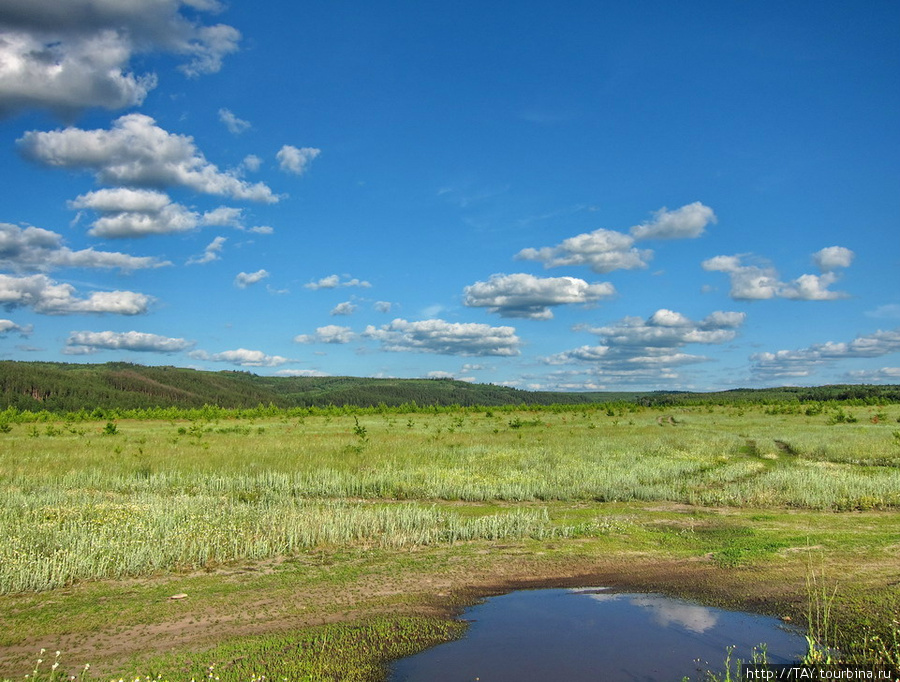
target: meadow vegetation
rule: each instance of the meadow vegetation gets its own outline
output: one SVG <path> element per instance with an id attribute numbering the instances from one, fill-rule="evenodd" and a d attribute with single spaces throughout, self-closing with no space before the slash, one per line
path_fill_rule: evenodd
<path id="1" fill-rule="evenodd" d="M 458 627 L 435 613 L 451 613 L 466 583 L 511 581 L 510 556 L 517 564 L 517 580 L 570 578 L 656 562 L 675 565 L 685 580 L 668 588 L 710 600 L 792 612 L 797 619 L 812 613 L 802 583 L 812 557 L 842 579 L 830 609 L 831 637 L 849 659 L 898 663 L 897 633 L 900 487 L 900 405 L 823 401 L 648 406 L 621 401 L 580 405 L 493 407 L 167 408 L 138 414 L 25 412 L 12 408 L 0 413 L 0 621 L 0 675 L 23 677 L 35 650 L 75 641 L 75 649 L 106 676 L 150 672 L 174 679 L 205 678 L 211 664 L 221 679 L 378 679 L 389 659 L 458 634 Z M 189 629 L 190 611 L 166 598 L 175 583 L 204 598 L 204 629 L 164 656 L 156 644 L 104 648 L 103 639 L 145 628 Z M 264 594 L 277 601 L 243 624 L 250 586 L 257 600 Z M 310 586 L 320 590 L 301 607 L 284 605 Z M 151 603 L 128 600 L 138 583 Z M 448 586 L 443 597 L 429 586 L 443 581 Z M 373 578 L 395 589 L 370 589 Z"/>

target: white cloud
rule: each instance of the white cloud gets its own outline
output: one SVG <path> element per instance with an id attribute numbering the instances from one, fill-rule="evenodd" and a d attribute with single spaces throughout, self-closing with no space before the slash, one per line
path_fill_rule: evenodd
<path id="1" fill-rule="evenodd" d="M 335 316 L 344 316 L 353 314 L 358 307 L 349 301 L 340 303 L 331 310 L 330 315 Z"/>
<path id="2" fill-rule="evenodd" d="M 190 0 L 65 0 L 4 0 L 0 12 L 0 116 L 31 108 L 46 108 L 67 116 L 87 107 L 115 109 L 141 104 L 158 82 L 153 73 L 137 75 L 130 70 L 131 59 L 138 53 L 161 52 L 186 56 L 189 60 L 178 68 L 191 77 L 220 70 L 223 57 L 237 50 L 241 34 L 233 27 L 221 24 L 209 26 L 187 18 L 180 10 L 187 5 L 195 13 L 221 10 L 219 2 Z"/>
<path id="3" fill-rule="evenodd" d="M 274 233 L 274 229 L 270 226 L 254 226 L 246 229 L 246 231 L 257 234 L 264 235 L 270 235 Z"/>
<path id="4" fill-rule="evenodd" d="M 541 319 L 549 319 L 553 317 L 550 307 L 565 304 L 589 304 L 616 294 L 613 285 L 609 283 L 590 284 L 583 280 L 573 277 L 539 278 L 529 274 L 518 273 L 509 275 L 501 274 L 492 275 L 487 282 L 478 282 L 465 288 L 465 305 L 471 307 L 487 307 L 493 313 L 497 313 L 502 317 Z"/>
<path id="5" fill-rule="evenodd" d="M 628 270 L 646 268 L 647 262 L 652 256 L 652 251 L 634 249 L 634 239 L 622 233 L 604 229 L 599 229 L 589 233 L 582 234 L 566 239 L 555 247 L 529 248 L 523 249 L 515 257 L 519 259 L 542 262 L 545 268 L 583 265 L 600 274 L 622 269 Z"/>
<path id="6" fill-rule="evenodd" d="M 829 247 L 814 254 L 813 258 L 824 271 L 821 275 L 805 274 L 789 282 L 782 282 L 777 271 L 769 264 L 744 264 L 743 260 L 748 255 L 742 254 L 729 256 L 721 255 L 702 261 L 702 268 L 707 271 L 723 272 L 729 275 L 731 285 L 730 296 L 736 300 L 764 300 L 778 297 L 795 300 L 820 301 L 847 298 L 849 294 L 830 290 L 829 286 L 837 281 L 838 275 L 832 271 L 838 267 L 844 267 L 852 261 L 852 251 L 839 247 Z"/>
<path id="7" fill-rule="evenodd" d="M 634 246 L 635 241 L 642 239 L 664 239 L 695 238 L 703 234 L 707 225 L 716 221 L 716 217 L 712 209 L 699 202 L 695 202 L 672 211 L 662 208 L 655 212 L 653 220 L 630 228 L 630 236 L 614 230 L 600 229 L 570 237 L 554 247 L 527 248 L 520 251 L 516 257 L 525 260 L 535 260 L 543 263 L 545 268 L 578 265 L 584 265 L 601 274 L 617 270 L 645 269 L 654 252 L 648 249 L 639 249 Z"/>
<path id="8" fill-rule="evenodd" d="M 332 376 L 319 370 L 305 369 L 283 369 L 275 372 L 275 376 L 294 377 L 327 377 Z"/>
<path id="9" fill-rule="evenodd" d="M 377 312 L 384 313 L 390 313 L 394 305 L 390 302 L 384 301 L 376 301 L 374 304 L 374 308 Z"/>
<path id="10" fill-rule="evenodd" d="M 471 356 L 514 356 L 519 354 L 520 339 L 516 336 L 514 327 L 492 327 L 486 324 L 472 323 L 452 323 L 439 319 L 434 319 L 412 322 L 399 318 L 379 328 L 370 325 L 365 329 L 364 336 L 380 341 L 383 350 L 397 352 L 419 352 Z"/>
<path id="11" fill-rule="evenodd" d="M 872 334 L 859 336 L 851 342 L 828 342 L 797 350 L 783 350 L 755 354 L 751 356 L 753 374 L 766 378 L 793 377 L 807 377 L 819 368 L 842 360 L 860 358 L 874 358 L 900 352 L 900 328 L 894 330 L 878 331 Z"/>
<path id="12" fill-rule="evenodd" d="M 876 370 L 862 370 L 849 372 L 845 375 L 846 379 L 855 383 L 879 383 L 883 382 L 896 383 L 900 383 L 900 367 L 884 367 Z"/>
<path id="13" fill-rule="evenodd" d="M 705 362 L 708 358 L 681 352 L 683 347 L 690 344 L 719 345 L 729 342 L 735 338 L 746 317 L 744 313 L 723 311 L 716 311 L 699 321 L 693 321 L 682 314 L 668 309 L 659 309 L 646 320 L 638 317 L 626 317 L 611 325 L 586 330 L 599 336 L 601 345 L 584 346 L 545 358 L 544 363 L 551 365 L 578 364 L 589 365 L 604 383 L 637 383 L 679 378 L 676 368 L 684 365 Z"/>
<path id="14" fill-rule="evenodd" d="M 252 154 L 245 157 L 242 162 L 241 167 L 251 172 L 257 172 L 261 168 L 262 162 L 262 158 Z"/>
<path id="15" fill-rule="evenodd" d="M 306 171 L 310 163 L 321 154 L 321 150 L 309 147 L 299 148 L 289 145 L 284 145 L 276 155 L 281 170 L 290 173 L 301 175 Z"/>
<path id="16" fill-rule="evenodd" d="M 269 273 L 265 269 L 261 269 L 252 273 L 240 272 L 235 278 L 234 285 L 239 288 L 244 289 L 253 284 L 255 284 L 269 276 Z"/>
<path id="17" fill-rule="evenodd" d="M 62 236 L 54 232 L 31 226 L 23 228 L 7 223 L 0 223 L 0 268 L 16 272 L 41 271 L 46 272 L 54 269 L 68 267 L 91 268 L 115 268 L 125 271 L 160 267 L 172 264 L 150 257 L 137 257 L 118 252 L 97 251 L 92 248 L 76 251 L 64 246 Z"/>
<path id="18" fill-rule="evenodd" d="M 268 355 L 258 350 L 251 350 L 240 348 L 238 349 L 211 354 L 201 350 L 190 352 L 190 357 L 198 360 L 227 363 L 238 366 L 259 367 L 276 367 L 293 361 L 285 357 Z"/>
<path id="19" fill-rule="evenodd" d="M 813 255 L 813 260 L 822 272 L 829 272 L 839 268 L 845 268 L 850 266 L 855 255 L 853 251 L 844 247 L 836 246 L 832 246 L 820 250 Z"/>
<path id="20" fill-rule="evenodd" d="M 716 222 L 716 217 L 712 209 L 699 202 L 695 202 L 672 211 L 662 208 L 655 212 L 653 220 L 630 228 L 630 234 L 636 239 L 669 239 L 696 238 L 703 234 L 707 225 Z"/>
<path id="21" fill-rule="evenodd" d="M 316 343 L 339 344 L 344 344 L 349 343 L 356 337 L 351 328 L 337 325 L 328 325 L 317 328 L 315 334 L 309 335 L 301 335 L 295 336 L 293 340 L 297 343 L 308 344 Z"/>
<path id="22" fill-rule="evenodd" d="M 221 259 L 220 258 L 220 254 L 224 246 L 225 241 L 227 241 L 227 237 L 218 236 L 206 247 L 202 255 L 190 258 L 186 263 L 187 265 L 196 264 L 204 264 Z"/>
<path id="23" fill-rule="evenodd" d="M 246 131 L 252 127 L 248 121 L 238 118 L 234 113 L 227 109 L 221 108 L 218 112 L 219 119 L 231 133 L 237 135 Z"/>
<path id="24" fill-rule="evenodd" d="M 53 315 L 84 313 L 135 315 L 146 313 L 152 300 L 149 296 L 131 291 L 92 292 L 87 298 L 77 298 L 75 289 L 72 285 L 59 283 L 42 274 L 23 277 L 14 277 L 0 274 L 0 305 L 8 310 L 20 307 L 29 307 L 38 313 Z"/>
<path id="25" fill-rule="evenodd" d="M 827 272 L 821 275 L 806 274 L 801 276 L 789 283 L 783 285 L 780 291 L 780 296 L 787 299 L 802 300 L 820 300 L 835 300 L 848 297 L 847 293 L 828 290 L 828 287 L 837 280 L 837 276 L 831 272 Z"/>
<path id="26" fill-rule="evenodd" d="M 99 190 L 82 195 L 69 202 L 70 208 L 93 210 L 102 216 L 92 223 L 89 235 L 103 238 L 137 238 L 146 236 L 187 232 L 203 226 L 225 226 L 241 228 L 242 209 L 223 206 L 202 214 L 190 210 L 180 204 L 172 202 L 166 194 L 152 190 L 121 188 Z"/>
<path id="27" fill-rule="evenodd" d="M 184 351 L 194 347 L 195 342 L 186 340 L 182 338 L 172 338 L 149 333 L 133 331 L 122 333 L 107 331 L 99 332 L 79 331 L 71 333 L 66 342 L 66 347 L 63 352 L 67 354 L 85 354 L 94 353 L 104 350 L 125 350 L 139 352 L 147 352 L 168 354 Z"/>
<path id="28" fill-rule="evenodd" d="M 370 288 L 371 284 L 367 281 L 349 277 L 347 274 L 343 276 L 336 274 L 332 274 L 316 281 L 305 284 L 304 287 L 311 290 L 328 289 L 332 289 L 340 287 L 351 287 Z"/>
<path id="29" fill-rule="evenodd" d="M 72 127 L 48 132 L 30 131 L 17 141 L 26 158 L 50 167 L 93 170 L 98 181 L 108 185 L 159 188 L 173 186 L 187 187 L 199 192 L 241 199 L 273 203 L 279 200 L 264 183 L 248 184 L 233 173 L 223 172 L 207 160 L 194 144 L 192 137 L 170 133 L 156 125 L 154 119 L 143 114 L 133 113 L 118 118 L 111 129 L 84 130 Z"/>
<path id="30" fill-rule="evenodd" d="M 29 336 L 33 331 L 33 326 L 31 325 L 21 326 L 8 319 L 0 319 L 0 337 L 12 332 L 20 334 L 22 336 Z"/>

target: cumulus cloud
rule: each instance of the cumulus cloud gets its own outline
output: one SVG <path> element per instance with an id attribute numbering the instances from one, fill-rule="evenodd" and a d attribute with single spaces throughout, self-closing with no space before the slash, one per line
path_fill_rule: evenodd
<path id="1" fill-rule="evenodd" d="M 262 163 L 262 159 L 256 155 L 250 154 L 245 157 L 241 163 L 241 167 L 246 170 L 252 172 L 257 172 L 261 167 Z"/>
<path id="2" fill-rule="evenodd" d="M 764 378 L 806 377 L 821 367 L 848 359 L 881 357 L 893 353 L 900 352 L 900 328 L 892 330 L 884 331 L 880 330 L 872 334 L 859 336 L 851 342 L 828 342 L 797 350 L 783 350 L 755 354 L 751 356 L 753 374 Z"/>
<path id="3" fill-rule="evenodd" d="M 63 245 L 63 237 L 57 233 L 32 226 L 23 228 L 7 223 L 0 223 L 0 268 L 17 272 L 47 272 L 55 269 L 67 267 L 119 269 L 123 271 L 160 267 L 172 264 L 149 257 L 137 257 L 118 252 L 97 251 L 92 248 L 74 251 Z"/>
<path id="4" fill-rule="evenodd" d="M 517 254 L 518 259 L 542 262 L 545 268 L 564 266 L 583 265 L 600 274 L 618 270 L 645 269 L 654 252 L 648 249 L 638 249 L 634 245 L 638 239 L 663 239 L 694 238 L 703 234 L 707 225 L 716 221 L 714 211 L 698 201 L 672 211 L 663 208 L 655 212 L 653 220 L 630 228 L 630 234 L 606 229 L 600 229 L 568 238 L 556 246 L 524 249 Z"/>
<path id="5" fill-rule="evenodd" d="M 10 333 L 17 333 L 24 337 L 29 336 L 33 331 L 33 326 L 29 325 L 21 326 L 8 319 L 0 319 L 0 336 L 4 336 Z"/>
<path id="6" fill-rule="evenodd" d="M 22 277 L 16 277 L 0 274 L 0 305 L 9 310 L 21 307 L 29 307 L 39 314 L 58 315 L 85 313 L 134 315 L 146 313 L 152 300 L 150 296 L 129 291 L 93 292 L 86 298 L 78 298 L 74 287 L 69 284 L 59 283 L 42 274 Z"/>
<path id="7" fill-rule="evenodd" d="M 542 262 L 545 268 L 579 265 L 587 266 L 593 271 L 601 274 L 622 269 L 626 270 L 646 268 L 649 260 L 652 256 L 652 251 L 638 249 L 633 246 L 635 241 L 632 237 L 612 230 L 599 229 L 589 233 L 581 234 L 567 239 L 554 247 L 530 248 L 523 249 L 515 257 L 519 259 Z"/>
<path id="8" fill-rule="evenodd" d="M 186 187 L 198 192 L 269 203 L 278 202 L 278 197 L 263 183 L 250 184 L 242 180 L 233 172 L 223 172 L 205 158 L 195 145 L 192 137 L 170 133 L 157 126 L 154 119 L 143 114 L 133 113 L 118 118 L 110 129 L 85 130 L 72 127 L 48 132 L 30 131 L 18 140 L 19 148 L 26 158 L 49 167 L 92 170 L 100 183 L 117 186 L 159 188 L 174 186 Z"/>
<path id="9" fill-rule="evenodd" d="M 331 310 L 330 315 L 335 316 L 344 316 L 353 314 L 356 310 L 357 306 L 349 301 L 340 303 Z"/>
<path id="10" fill-rule="evenodd" d="M 115 109 L 141 104 L 157 83 L 157 75 L 150 73 L 137 75 L 129 69 L 134 54 L 160 52 L 185 56 L 188 60 L 178 68 L 186 75 L 192 77 L 219 71 L 224 57 L 238 49 L 240 32 L 224 24 L 204 25 L 183 15 L 180 10 L 187 5 L 193 13 L 218 11 L 223 6 L 215 0 L 154 0 L 119 2 L 108 0 L 5 0 L 0 7 L 0 116 L 31 108 L 45 108 L 66 116 L 88 107 Z"/>
<path id="11" fill-rule="evenodd" d="M 647 319 L 630 316 L 610 325 L 586 330 L 599 336 L 600 345 L 580 347 L 543 359 L 549 365 L 582 364 L 591 366 L 601 380 L 623 383 L 653 381 L 678 378 L 676 367 L 708 361 L 706 357 L 682 352 L 683 347 L 690 344 L 721 345 L 734 339 L 745 320 L 745 313 L 716 311 L 699 321 L 694 321 L 680 313 L 667 309 L 659 309 Z"/>
<path id="12" fill-rule="evenodd" d="M 332 289 L 340 287 L 351 287 L 370 288 L 371 284 L 367 281 L 349 277 L 346 275 L 342 276 L 337 274 L 332 274 L 316 281 L 305 284 L 304 287 L 311 290 L 328 289 Z"/>
<path id="13" fill-rule="evenodd" d="M 264 269 L 251 273 L 240 272 L 235 278 L 234 285 L 239 288 L 244 289 L 253 284 L 255 284 L 264 279 L 269 277 L 269 273 Z"/>
<path id="14" fill-rule="evenodd" d="M 205 264 L 220 259 L 220 254 L 223 249 L 225 241 L 227 241 L 227 237 L 218 236 L 206 247 L 202 255 L 190 258 L 186 263 L 187 265 L 196 264 Z"/>
<path id="15" fill-rule="evenodd" d="M 630 234 L 636 239 L 671 239 L 694 238 L 701 236 L 709 223 L 715 223 L 717 219 L 712 209 L 699 202 L 695 202 L 672 211 L 662 208 L 655 212 L 653 220 L 630 228 Z"/>
<path id="16" fill-rule="evenodd" d="M 149 333 L 131 331 L 122 333 L 109 331 L 97 332 L 83 331 L 71 332 L 63 352 L 76 355 L 97 353 L 103 350 L 126 350 L 130 351 L 168 354 L 180 352 L 194 348 L 195 342 L 181 338 L 172 338 Z"/>
<path id="17" fill-rule="evenodd" d="M 813 254 L 813 259 L 822 270 L 822 274 L 805 274 L 789 282 L 782 282 L 776 269 L 767 263 L 746 264 L 744 260 L 748 255 L 742 254 L 728 256 L 722 255 L 702 261 L 703 270 L 723 272 L 729 275 L 731 287 L 730 296 L 736 300 L 764 300 L 778 297 L 795 300 L 820 301 L 847 298 L 848 294 L 827 288 L 838 280 L 838 275 L 833 271 L 837 268 L 848 266 L 852 261 L 854 253 L 843 247 L 829 247 Z"/>
<path id="18" fill-rule="evenodd" d="M 281 170 L 287 172 L 298 175 L 302 175 L 307 169 L 310 163 L 321 154 L 321 149 L 307 147 L 299 148 L 289 145 L 284 145 L 276 155 Z"/>
<path id="19" fill-rule="evenodd" d="M 518 356 L 521 342 L 512 326 L 492 327 L 486 324 L 472 323 L 452 323 L 439 319 L 433 319 L 411 322 L 400 318 L 380 327 L 368 326 L 363 335 L 380 342 L 383 350 L 395 352 L 419 352 L 471 356 Z"/>
<path id="20" fill-rule="evenodd" d="M 146 236 L 187 232 L 205 226 L 227 226 L 241 228 L 242 209 L 227 207 L 220 207 L 202 214 L 190 210 L 180 204 L 171 201 L 166 194 L 152 190 L 121 188 L 112 188 L 86 193 L 69 202 L 69 208 L 91 210 L 102 216 L 93 222 L 88 234 L 103 238 L 137 238 Z"/>
<path id="21" fill-rule="evenodd" d="M 382 313 L 388 313 L 392 311 L 393 305 L 391 302 L 385 301 L 376 301 L 373 306 L 376 311 Z"/>
<path id="22" fill-rule="evenodd" d="M 234 350 L 230 350 L 211 354 L 203 350 L 193 351 L 189 354 L 191 358 L 203 361 L 220 362 L 238 366 L 257 367 L 274 367 L 291 362 L 290 358 L 274 355 L 268 355 L 258 350 L 251 350 L 241 348 Z"/>
<path id="23" fill-rule="evenodd" d="M 844 247 L 838 246 L 832 246 L 820 250 L 813 255 L 813 260 L 822 272 L 829 272 L 839 268 L 845 268 L 850 266 L 855 255 L 853 251 Z"/>
<path id="24" fill-rule="evenodd" d="M 320 343 L 335 344 L 344 344 L 349 343 L 356 337 L 351 328 L 337 325 L 329 325 L 317 328 L 315 334 L 307 335 L 299 335 L 294 337 L 294 342 L 304 344 Z"/>
<path id="25" fill-rule="evenodd" d="M 583 280 L 573 277 L 539 278 L 529 274 L 518 273 L 509 275 L 501 274 L 492 275 L 487 282 L 478 282 L 464 289 L 464 304 L 470 307 L 487 307 L 490 312 L 498 314 L 502 317 L 540 319 L 549 319 L 553 317 L 550 307 L 565 304 L 588 304 L 615 295 L 615 289 L 611 283 L 590 284 Z"/>
<path id="26" fill-rule="evenodd" d="M 238 118 L 234 113 L 227 109 L 221 108 L 218 112 L 219 119 L 232 134 L 241 134 L 252 127 L 248 121 Z"/>

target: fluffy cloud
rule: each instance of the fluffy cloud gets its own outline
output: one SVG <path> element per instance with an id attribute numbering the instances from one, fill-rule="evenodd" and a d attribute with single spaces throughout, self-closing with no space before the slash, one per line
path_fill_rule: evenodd
<path id="1" fill-rule="evenodd" d="M 170 133 L 156 125 L 154 119 L 143 114 L 133 113 L 116 119 L 111 129 L 84 130 L 72 127 L 48 132 L 30 131 L 17 141 L 25 157 L 49 167 L 73 169 L 86 169 L 94 172 L 98 181 L 109 185 L 159 188 L 171 186 L 187 187 L 199 192 L 241 199 L 273 203 L 279 200 L 264 183 L 248 184 L 233 173 L 223 172 L 207 160 L 194 144 L 192 137 Z"/>
<path id="2" fill-rule="evenodd" d="M 582 234 L 566 239 L 555 247 L 529 248 L 523 249 L 515 257 L 519 259 L 542 262 L 545 268 L 564 266 L 583 265 L 600 274 L 622 269 L 626 270 L 646 268 L 648 260 L 652 257 L 652 251 L 636 249 L 633 245 L 635 240 L 630 236 L 611 230 L 599 229 L 589 233 Z"/>
<path id="3" fill-rule="evenodd" d="M 527 248 L 520 251 L 516 257 L 520 259 L 542 262 L 545 268 L 576 265 L 586 266 L 595 272 L 602 274 L 617 270 L 645 269 L 654 252 L 648 249 L 639 249 L 634 246 L 635 241 L 642 239 L 661 239 L 694 238 L 703 234 L 707 225 L 717 220 L 713 210 L 698 201 L 672 211 L 663 208 L 656 212 L 652 221 L 630 228 L 630 235 L 613 230 L 601 229 L 571 237 L 553 247 Z"/>
<path id="4" fill-rule="evenodd" d="M 340 287 L 353 287 L 370 288 L 371 284 L 367 281 L 351 278 L 345 275 L 344 277 L 334 274 L 326 277 L 322 278 L 315 282 L 311 282 L 304 285 L 305 288 L 313 290 L 326 289 L 332 289 Z"/>
<path id="5" fill-rule="evenodd" d="M 236 116 L 228 109 L 223 108 L 218 110 L 219 119 L 232 134 L 241 134 L 252 127 L 248 121 L 241 119 Z"/>
<path id="6" fill-rule="evenodd" d="M 583 346 L 544 359 L 549 365 L 574 364 L 589 364 L 601 379 L 626 383 L 678 378 L 675 368 L 684 365 L 705 362 L 707 358 L 682 352 L 683 347 L 690 344 L 719 345 L 734 339 L 745 320 L 745 313 L 716 311 L 699 321 L 693 321 L 680 313 L 662 308 L 648 318 L 626 317 L 611 325 L 586 330 L 599 336 L 602 345 Z"/>
<path id="7" fill-rule="evenodd" d="M 86 298 L 77 298 L 75 289 L 72 285 L 58 283 L 44 275 L 35 275 L 23 277 L 16 277 L 0 274 L 0 305 L 8 310 L 20 307 L 29 307 L 38 313 L 54 315 L 85 313 L 134 315 L 146 313 L 152 300 L 148 295 L 127 291 L 95 292 Z"/>
<path id="8" fill-rule="evenodd" d="M 384 350 L 396 352 L 419 352 L 471 356 L 514 356 L 519 354 L 520 339 L 516 336 L 514 327 L 492 327 L 486 324 L 470 323 L 452 323 L 439 319 L 434 319 L 412 322 L 399 318 L 379 328 L 369 325 L 363 335 L 380 342 Z"/>
<path id="9" fill-rule="evenodd" d="M 837 281 L 838 276 L 833 270 L 840 267 L 847 267 L 852 261 L 854 253 L 843 247 L 829 247 L 813 254 L 813 259 L 823 271 L 821 275 L 805 274 L 789 282 L 782 282 L 777 271 L 769 264 L 744 264 L 745 255 L 718 256 L 702 261 L 703 270 L 723 272 L 729 275 L 731 287 L 730 296 L 736 300 L 764 300 L 778 297 L 796 300 L 834 300 L 848 297 L 847 293 L 831 291 L 828 287 Z"/>
<path id="10" fill-rule="evenodd" d="M 317 343 L 340 344 L 349 343 L 356 337 L 351 328 L 337 325 L 329 325 L 317 328 L 315 334 L 309 335 L 301 335 L 295 336 L 293 340 L 297 343 L 308 344 Z"/>
<path id="11" fill-rule="evenodd" d="M 241 208 L 221 207 L 202 214 L 192 211 L 177 203 L 172 202 L 166 194 L 152 190 L 115 188 L 99 190 L 82 195 L 69 202 L 70 209 L 88 209 L 98 213 L 102 216 L 93 222 L 88 234 L 103 238 L 132 238 L 163 234 L 182 233 L 204 226 L 220 226 L 241 227 Z"/>
<path id="12" fill-rule="evenodd" d="M 276 155 L 281 170 L 287 172 L 298 175 L 302 175 L 307 169 L 310 163 L 321 154 L 320 149 L 306 147 L 302 148 L 298 148 L 290 145 L 284 145 Z"/>
<path id="13" fill-rule="evenodd" d="M 783 350 L 755 354 L 751 356 L 753 374 L 763 378 L 805 377 L 822 367 L 846 359 L 881 357 L 893 353 L 900 352 L 900 328 L 892 330 L 884 331 L 880 330 L 872 334 L 860 336 L 849 342 L 828 342 L 797 350 Z"/>
<path id="14" fill-rule="evenodd" d="M 340 303 L 331 310 L 330 315 L 335 316 L 344 316 L 353 314 L 356 310 L 357 306 L 349 301 Z"/>
<path id="15" fill-rule="evenodd" d="M 275 367 L 293 361 L 288 358 L 277 356 L 268 355 L 258 350 L 251 350 L 241 348 L 212 354 L 200 350 L 191 352 L 190 357 L 204 361 L 228 363 L 237 366 L 258 367 Z"/>
<path id="16" fill-rule="evenodd" d="M 0 336 L 4 336 L 10 332 L 17 333 L 23 336 L 29 336 L 33 331 L 33 326 L 31 325 L 21 326 L 7 319 L 0 319 Z"/>
<path id="17" fill-rule="evenodd" d="M 172 338 L 149 333 L 145 333 L 133 331 L 122 333 L 107 331 L 100 332 L 81 331 L 71 332 L 63 352 L 74 355 L 95 353 L 104 350 L 122 350 L 168 354 L 185 351 L 194 347 L 195 343 L 181 338 Z"/>
<path id="18" fill-rule="evenodd" d="M 393 306 L 392 302 L 384 301 L 375 301 L 373 308 L 378 312 L 384 313 L 388 313 L 392 310 Z"/>
<path id="19" fill-rule="evenodd" d="M 820 250 L 813 255 L 813 260 L 819 269 L 824 272 L 829 272 L 839 268 L 845 268 L 850 266 L 855 255 L 853 251 L 844 247 L 836 246 L 832 246 Z"/>
<path id="20" fill-rule="evenodd" d="M 227 237 L 218 236 L 206 247 L 202 255 L 190 258 L 186 263 L 187 265 L 196 264 L 204 264 L 221 259 L 219 254 L 220 254 L 224 246 L 225 241 L 227 241 Z"/>
<path id="21" fill-rule="evenodd" d="M 712 209 L 699 202 L 695 202 L 672 211 L 663 208 L 655 212 L 653 220 L 630 228 L 630 234 L 636 239 L 669 239 L 696 238 L 703 234 L 707 225 L 716 222 L 716 217 Z"/>
<path id="22" fill-rule="evenodd" d="M 257 283 L 265 278 L 269 277 L 269 273 L 265 269 L 261 269 L 252 273 L 240 272 L 235 278 L 234 285 L 239 288 L 244 289 L 253 284 Z"/>
<path id="23" fill-rule="evenodd" d="M 497 313 L 502 317 L 538 319 L 549 319 L 554 317 L 549 307 L 566 304 L 587 304 L 612 296 L 616 291 L 611 283 L 590 284 L 583 280 L 572 277 L 540 278 L 527 274 L 519 273 L 510 275 L 498 274 L 492 275 L 487 282 L 478 282 L 464 289 L 465 305 L 471 307 L 487 307 L 493 313 Z"/>
<path id="24" fill-rule="evenodd" d="M 151 257 L 137 257 L 117 252 L 97 251 L 93 249 L 74 251 L 64 246 L 62 236 L 54 232 L 30 226 L 25 228 L 6 223 L 0 223 L 0 268 L 17 272 L 41 271 L 46 272 L 54 269 L 68 267 L 91 268 L 115 268 L 126 271 L 171 265 Z"/>
<path id="25" fill-rule="evenodd" d="M 5 0 L 0 7 L 0 114 L 8 114 L 31 107 L 46 108 L 67 116 L 86 107 L 121 108 L 140 104 L 157 83 L 155 74 L 134 75 L 128 68 L 134 54 L 158 51 L 185 56 L 188 60 L 178 68 L 191 77 L 220 70 L 223 57 L 237 50 L 241 33 L 225 24 L 203 25 L 181 14 L 182 6 L 189 6 L 193 13 L 218 11 L 222 5 L 216 0 L 148 0 L 124 2 L 113 0 Z"/>

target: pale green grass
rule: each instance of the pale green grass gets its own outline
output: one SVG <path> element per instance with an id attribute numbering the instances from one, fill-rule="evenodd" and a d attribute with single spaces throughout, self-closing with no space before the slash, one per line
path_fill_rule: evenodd
<path id="1" fill-rule="evenodd" d="M 600 410 L 534 411 L 496 414 L 465 410 L 442 414 L 322 416 L 261 422 L 120 422 L 111 436 L 105 423 L 61 424 L 15 424 L 0 440 L 0 593 L 50 589 L 83 580 L 163 572 L 237 560 L 290 555 L 325 546 L 409 546 L 483 539 L 565 537 L 587 532 L 585 526 L 551 522 L 541 502 L 666 501 L 708 506 L 791 507 L 820 510 L 889 509 L 900 508 L 900 438 L 894 437 L 898 408 L 877 408 L 881 416 L 874 422 L 859 408 L 857 422 L 830 425 L 828 414 L 767 414 L 760 410 L 697 408 L 609 415 Z M 530 503 L 529 508 L 460 515 L 431 502 Z"/>

